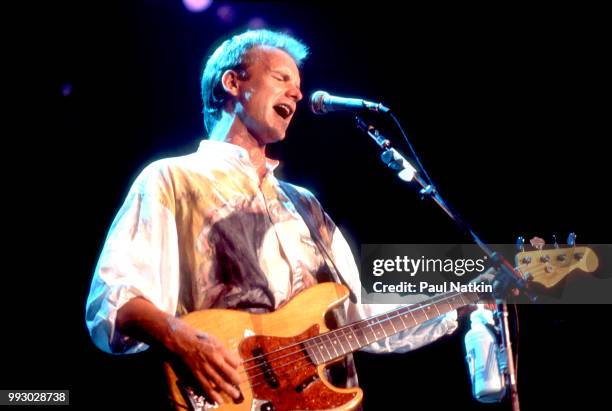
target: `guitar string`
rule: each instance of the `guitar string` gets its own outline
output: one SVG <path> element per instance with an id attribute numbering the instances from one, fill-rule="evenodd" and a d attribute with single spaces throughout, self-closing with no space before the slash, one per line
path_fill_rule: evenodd
<path id="1" fill-rule="evenodd" d="M 389 313 L 394 312 L 394 315 L 385 319 L 381 319 L 368 324 L 369 319 L 363 320 L 364 326 L 357 331 L 362 331 L 365 327 L 369 327 L 371 329 L 375 326 L 380 325 L 382 328 L 382 323 L 389 321 L 409 313 L 411 314 L 416 311 L 451 298 L 459 296 L 461 297 L 461 293 L 455 293 L 442 296 L 437 300 L 434 301 L 433 299 L 426 304 L 421 304 L 417 306 L 403 307 L 389 311 Z M 326 336 L 331 340 L 330 334 L 341 331 L 346 335 L 344 331 L 349 329 L 356 324 L 352 323 L 331 331 L 311 337 L 305 340 L 281 347 L 280 348 L 258 356 L 250 358 L 242 363 L 243 365 L 247 363 L 261 359 L 263 357 L 269 357 L 273 354 L 284 351 L 290 348 L 294 347 L 321 337 Z M 275 358 L 266 358 L 271 361 L 276 360 L 305 350 L 308 348 L 304 348 Z M 256 365 L 245 369 L 245 371 L 258 367 L 260 365 Z M 367 343 L 370 344 L 379 340 L 375 340 Z M 386 314 L 380 314 L 379 319 Z M 462 305 L 466 305 L 465 301 L 462 301 Z M 414 326 L 418 326 L 418 323 L 413 325 Z M 376 335 L 373 330 L 371 331 Z"/>
<path id="2" fill-rule="evenodd" d="M 435 296 L 425 304 L 420 304 L 416 306 L 407 307 L 403 307 L 390 311 L 391 312 L 396 311 L 395 315 L 389 317 L 387 312 L 387 318 L 380 320 L 375 323 L 367 324 L 370 319 L 363 320 L 364 327 L 356 330 L 360 332 L 363 331 L 365 327 L 369 327 L 372 331 L 374 335 L 373 326 L 379 325 L 382 327 L 382 322 L 390 321 L 398 316 L 407 314 L 429 306 L 433 304 L 436 304 L 450 298 L 461 297 L 462 301 L 462 306 L 466 305 L 465 301 L 463 301 L 463 295 L 467 296 L 468 293 L 463 293 L 459 292 L 457 293 L 450 293 L 442 295 L 437 301 Z M 243 362 L 242 364 L 252 361 L 262 357 L 267 357 L 274 353 L 284 351 L 290 348 L 322 336 L 328 336 L 328 340 L 331 341 L 331 337 L 328 335 L 338 331 L 342 331 L 342 336 L 346 337 L 345 330 L 349 329 L 356 324 L 352 323 L 334 330 L 307 339 L 297 343 L 291 344 L 265 354 L 255 357 Z M 309 349 L 307 348 L 302 348 L 269 360 L 272 361 L 277 361 L 291 355 L 300 353 Z M 300 357 L 292 361 L 280 365 L 276 367 L 273 367 L 275 371 L 279 369 L 290 365 L 300 361 L 305 360 L 310 357 Z M 264 373 L 260 373 L 249 376 L 247 382 L 251 382 L 255 377 L 259 377 L 266 374 Z M 286 375 L 296 371 L 294 369 L 290 369 L 277 374 L 280 375 Z M 327 362 L 347 354 L 347 352 L 330 358 Z M 252 388 L 265 383 L 265 381 L 250 385 Z M 248 371 L 259 366 L 254 366 L 256 367 L 247 368 L 243 371 Z M 331 356 L 331 353 L 326 346 L 326 349 Z M 381 314 L 379 317 L 380 319 L 385 314 Z M 354 329 L 349 330 L 354 334 Z M 459 306 L 451 309 L 455 309 L 461 307 Z M 517 267 L 520 273 L 522 271 Z M 357 342 L 359 343 L 359 338 L 357 338 Z M 344 349 L 341 342 L 341 348 Z M 352 349 L 349 342 L 349 347 Z M 451 307 L 453 306 L 449 303 Z M 365 337 L 365 332 L 363 334 Z"/>
<path id="3" fill-rule="evenodd" d="M 281 368 L 283 368 L 300 361 L 307 359 L 309 357 L 302 357 L 285 363 L 275 367 L 272 367 L 275 371 Z M 295 368 L 292 368 L 276 374 L 279 375 L 287 375 L 297 371 Z M 457 296 L 461 296 L 463 293 L 459 293 L 447 296 L 438 300 L 438 302 L 443 300 Z M 251 389 L 259 385 L 267 383 L 266 381 L 251 384 Z M 294 351 L 290 354 L 296 354 L 306 350 L 303 349 L 301 350 Z M 266 374 L 264 373 L 260 373 L 252 376 L 253 377 L 258 377 Z M 346 354 L 343 354 L 329 359 L 328 362 L 335 358 L 338 358 Z M 433 302 L 426 304 L 428 305 L 433 304 Z M 282 357 L 279 357 L 274 359 L 277 360 Z M 368 327 L 372 327 L 369 324 Z M 307 364 L 311 364 L 308 361 Z M 382 321 L 387 321 L 386 319 Z M 248 379 L 251 381 L 251 378 Z"/>
<path id="4" fill-rule="evenodd" d="M 454 298 L 458 296 L 463 300 L 463 296 L 469 293 L 463 293 L 460 292 L 456 293 L 450 293 L 442 295 L 437 301 L 435 297 L 433 298 L 425 304 L 420 304 L 416 306 L 412 307 L 401 307 L 389 312 L 395 311 L 396 313 L 391 317 L 389 317 L 387 312 L 387 319 L 379 320 L 375 323 L 367 324 L 370 319 L 363 320 L 362 323 L 366 325 L 356 331 L 361 332 L 365 327 L 369 327 L 371 329 L 376 325 L 380 325 L 382 328 L 382 323 L 389 321 L 399 316 L 416 311 L 437 303 L 444 301 L 444 300 Z M 285 346 L 278 349 L 262 355 L 254 357 L 242 362 L 242 365 L 252 361 L 255 361 L 260 358 L 270 356 L 275 353 L 285 351 L 290 348 L 297 346 L 308 341 L 311 341 L 317 338 L 327 335 L 330 342 L 331 340 L 330 334 L 334 333 L 337 331 L 341 331 L 343 336 L 347 337 L 346 336 L 345 330 L 349 329 L 355 325 L 355 323 L 352 323 L 326 333 L 317 335 L 302 341 Z M 308 362 L 305 364 L 309 365 L 312 362 L 307 360 L 308 357 L 304 356 L 292 361 L 283 364 L 277 367 L 273 367 L 275 371 L 281 368 L 286 367 L 300 361 L 305 360 Z M 297 350 L 272 359 L 276 361 L 291 355 L 300 353 L 307 350 L 307 348 L 304 348 Z M 251 383 L 255 378 L 266 374 L 264 373 L 261 373 L 250 376 L 249 377 L 247 373 L 248 380 L 238 385 L 240 386 L 248 382 Z M 296 371 L 294 368 L 276 374 L 279 375 L 287 375 Z M 262 384 L 266 384 L 265 380 L 264 382 L 254 383 L 249 386 L 252 388 L 254 388 Z M 452 306 L 449 302 L 449 306 L 451 306 L 451 310 L 469 304 L 462 300 L 462 305 L 452 308 Z M 337 358 L 341 357 L 347 353 L 344 353 L 331 358 L 327 362 Z M 243 373 L 254 368 L 257 368 L 258 366 L 254 367 L 243 369 Z M 377 317 L 381 318 L 385 313 L 382 314 Z M 517 266 L 518 271 L 521 272 L 520 268 Z M 351 329 L 351 331 L 354 335 L 354 329 Z M 330 351 L 326 348 L 326 349 L 331 356 Z M 315 365 L 321 365 L 319 364 L 312 364 Z M 357 343 L 359 340 L 357 337 Z M 367 342 L 367 336 L 366 339 Z M 350 342 L 349 345 L 350 348 Z"/>
<path id="5" fill-rule="evenodd" d="M 297 371 L 294 366 L 294 368 L 288 369 L 278 373 L 274 373 L 278 376 L 286 376 L 296 372 Z M 283 365 L 283 367 L 304 360 L 305 362 L 304 367 L 309 365 L 311 364 L 307 359 L 307 357 L 301 357 L 298 359 L 290 362 Z M 252 389 L 260 385 L 266 384 L 267 382 L 265 380 L 257 383 L 252 383 L 250 384 L 250 388 Z M 302 367 L 300 367 L 301 371 Z"/>
<path id="6" fill-rule="evenodd" d="M 433 298 L 425 304 L 421 303 L 414 306 L 406 306 L 389 312 L 395 311 L 401 313 L 375 323 L 367 324 L 365 326 L 371 328 L 376 325 L 380 325 L 384 322 L 389 321 L 397 317 L 423 308 L 452 298 L 460 297 L 462 301 L 462 306 L 467 304 L 462 297 L 468 293 L 450 293 L 439 296 L 439 299 Z M 251 358 L 241 363 L 244 364 L 259 358 L 266 357 L 273 353 L 280 352 L 299 345 L 303 342 L 298 342 L 256 357 Z M 265 376 L 264 372 L 252 375 L 247 375 L 247 380 L 237 386 L 241 386 L 249 382 L 251 389 L 266 382 L 252 383 L 256 377 Z M 356 323 L 352 323 L 332 331 L 309 338 L 303 341 L 304 342 L 312 340 L 315 338 L 330 334 L 336 331 L 343 331 L 349 328 Z M 302 348 L 272 359 L 277 361 L 282 358 L 308 350 L 306 348 Z M 307 359 L 309 357 L 301 357 L 296 360 L 291 361 L 273 368 L 276 370 L 286 367 L 298 361 Z M 277 375 L 286 375 L 295 372 L 295 369 L 289 369 Z M 325 362 L 328 362 L 333 359 L 341 357 L 346 354 L 334 356 Z M 244 369 L 241 374 L 248 370 L 259 367 L 258 365 L 253 367 Z M 380 318 L 385 314 L 381 314 L 379 317 Z M 367 319 L 362 322 L 367 323 Z M 453 308 L 455 309 L 461 306 Z"/>
<path id="7" fill-rule="evenodd" d="M 301 361 L 306 361 L 305 366 L 310 365 L 316 366 L 321 364 L 315 364 L 311 361 L 309 361 L 307 356 L 301 356 L 301 357 L 285 363 L 279 366 L 273 367 L 276 372 L 279 368 L 283 368 Z M 299 371 L 294 368 L 285 370 L 279 373 L 275 372 L 276 375 L 281 376 L 285 376 L 293 373 Z M 262 381 L 262 382 L 251 384 L 251 389 L 259 385 L 266 384 L 266 381 Z M 258 377 L 264 375 L 265 379 L 265 373 L 259 373 L 261 374 L 256 374 L 252 377 Z M 298 350 L 291 353 L 296 354 L 306 350 Z M 333 358 L 338 358 L 346 354 L 343 354 Z M 274 359 L 278 361 L 278 358 Z"/>
<path id="8" fill-rule="evenodd" d="M 460 297 L 462 301 L 462 306 L 467 304 L 463 297 L 467 293 L 449 293 L 434 297 L 425 304 L 421 303 L 414 306 L 405 306 L 388 312 L 396 312 L 394 316 L 389 317 L 387 312 L 371 318 L 380 318 L 387 313 L 387 318 L 373 323 L 367 324 L 370 319 L 363 320 L 362 324 L 366 325 L 361 328 L 363 329 L 367 327 L 371 328 L 376 325 L 380 325 L 385 322 L 406 314 L 416 311 L 452 298 Z M 305 342 L 310 341 L 323 336 L 327 335 L 330 340 L 329 334 L 338 331 L 342 331 L 345 336 L 344 331 L 355 325 L 355 323 L 351 323 L 332 331 L 309 338 L 303 341 L 284 346 L 278 349 L 265 354 L 250 358 L 242 363 L 243 364 L 259 359 L 263 357 L 267 357 L 275 353 L 285 351 L 290 348 L 298 346 Z M 248 380 L 238 384 L 239 387 L 245 384 L 249 383 L 250 389 L 266 382 L 253 383 L 254 379 L 267 373 L 263 372 L 260 373 L 252 375 L 246 374 Z M 296 354 L 307 351 L 307 348 L 301 348 L 268 361 L 277 361 L 290 355 Z M 274 367 L 275 370 L 288 366 L 307 357 L 301 357 L 296 360 Z M 243 369 L 240 374 L 245 374 L 245 372 L 259 367 L 259 364 L 252 367 Z M 295 369 L 290 369 L 278 375 L 286 375 L 295 372 Z M 325 362 L 341 357 L 346 354 L 342 354 L 331 358 Z M 368 342 L 366 337 L 366 341 L 369 345 L 378 340 L 373 341 L 372 343 Z M 450 303 L 448 303 L 451 308 L 452 306 Z M 460 307 L 455 307 L 455 309 Z"/>
<path id="9" fill-rule="evenodd" d="M 367 327 L 371 329 L 373 334 L 376 335 L 372 327 L 378 325 L 382 327 L 382 324 L 400 316 L 416 311 L 451 298 L 460 297 L 463 299 L 462 293 L 456 293 L 441 296 L 438 300 L 433 299 L 426 304 L 421 304 L 415 307 L 404 307 L 394 310 L 396 312 L 392 317 L 387 316 L 387 318 L 379 320 L 373 323 L 367 324 L 368 319 L 364 320 L 365 324 L 360 331 L 361 331 Z M 354 323 L 339 328 L 335 330 L 309 338 L 305 340 L 282 347 L 276 350 L 259 356 L 253 357 L 241 363 L 244 364 L 255 361 L 264 357 L 271 357 L 271 354 L 284 351 L 290 348 L 295 347 L 323 336 L 328 336 L 328 339 L 331 341 L 329 334 L 341 331 L 343 336 L 347 335 L 345 331 L 355 324 Z M 267 358 L 268 362 L 277 361 L 288 356 L 307 351 L 307 348 L 300 348 L 300 349 L 292 351 L 283 355 L 273 358 Z M 245 369 L 242 371 L 248 371 L 255 368 L 259 368 L 259 364 Z M 265 375 L 265 373 L 259 373 L 249 377 L 249 378 Z M 344 353 L 330 358 L 328 361 L 346 354 Z M 279 366 L 276 368 L 281 368 L 290 364 L 291 362 Z M 461 301 L 463 305 L 466 305 L 465 301 Z M 326 346 L 328 353 L 332 354 Z M 382 317 L 385 314 L 381 314 Z"/>

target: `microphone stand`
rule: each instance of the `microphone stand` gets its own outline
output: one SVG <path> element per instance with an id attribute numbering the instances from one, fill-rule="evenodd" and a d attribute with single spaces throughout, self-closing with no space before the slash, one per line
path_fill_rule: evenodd
<path id="1" fill-rule="evenodd" d="M 357 127 L 373 139 L 382 151 L 381 160 L 391 169 L 398 172 L 398 177 L 405 182 L 416 181 L 421 187 L 419 193 L 422 199 L 429 197 L 453 220 L 462 231 L 467 232 L 488 257 L 498 272 L 493 283 L 493 292 L 497 305 L 497 317 L 500 323 L 502 350 L 502 371 L 505 377 L 506 383 L 510 388 L 512 407 L 513 411 L 519 411 L 520 409 L 513 354 L 509 330 L 507 305 L 502 297 L 506 295 L 513 287 L 521 291 L 532 301 L 536 299 L 527 291 L 527 283 L 508 261 L 490 248 L 487 244 L 483 242 L 471 228 L 442 198 L 433 184 L 425 181 L 415 168 L 396 150 L 391 147 L 391 143 L 374 127 L 364 122 L 360 117 L 356 115 Z"/>

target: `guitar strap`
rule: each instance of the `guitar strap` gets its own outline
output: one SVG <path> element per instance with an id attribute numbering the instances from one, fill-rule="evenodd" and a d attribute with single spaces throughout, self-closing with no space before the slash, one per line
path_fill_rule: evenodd
<path id="1" fill-rule="evenodd" d="M 316 225 L 315 219 L 311 211 L 305 205 L 305 201 L 302 200 L 303 197 L 294 186 L 284 181 L 279 180 L 279 184 L 294 206 L 296 210 L 300 215 L 308 228 L 312 239 L 323 257 L 326 264 L 329 269 L 334 280 L 345 285 L 348 289 L 350 293 L 350 299 L 353 303 L 357 303 L 357 299 L 353 291 L 334 262 L 334 260 L 331 256 L 331 252 L 324 242 Z"/>
<path id="2" fill-rule="evenodd" d="M 288 197 L 304 221 L 310 232 L 312 239 L 316 245 L 324 259 L 329 271 L 335 282 L 344 284 L 348 289 L 350 293 L 350 298 L 353 303 L 357 303 L 357 299 L 353 291 L 347 282 L 342 276 L 333 259 L 330 251 L 321 237 L 312 211 L 307 208 L 304 198 L 292 184 L 279 180 L 279 185 Z M 358 379 L 353 356 L 350 354 L 345 356 L 343 361 L 336 363 L 339 367 L 327 367 L 328 379 L 336 384 L 341 384 L 347 387 L 354 387 L 358 386 Z M 337 326 L 345 325 L 347 322 L 346 316 L 343 310 L 338 308 L 332 311 Z M 361 405 L 353 411 L 362 411 Z"/>

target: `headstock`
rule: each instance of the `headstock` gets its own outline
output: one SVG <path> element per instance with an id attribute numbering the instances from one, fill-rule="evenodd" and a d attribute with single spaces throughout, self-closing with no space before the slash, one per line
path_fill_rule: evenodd
<path id="1" fill-rule="evenodd" d="M 542 238 L 535 237 L 529 241 L 533 250 L 525 251 L 524 241 L 521 236 L 517 242 L 519 250 L 515 258 L 515 265 L 518 271 L 523 275 L 524 279 L 538 283 L 547 288 L 553 287 L 570 273 L 577 269 L 587 272 L 594 272 L 597 268 L 599 264 L 598 257 L 592 249 L 586 246 L 577 246 L 575 242 L 576 235 L 572 232 L 568 238 L 568 245 L 564 247 L 560 247 L 555 240 L 553 248 L 545 248 L 545 242 Z"/>

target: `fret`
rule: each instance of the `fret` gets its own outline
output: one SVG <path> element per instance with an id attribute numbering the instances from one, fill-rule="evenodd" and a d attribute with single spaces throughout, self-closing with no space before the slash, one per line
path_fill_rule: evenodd
<path id="1" fill-rule="evenodd" d="M 438 303 L 434 303 L 432 304 L 433 306 L 436 310 L 438 314 L 437 316 L 440 316 L 441 315 L 440 310 L 439 311 L 437 304 L 438 306 Z"/>
<path id="2" fill-rule="evenodd" d="M 342 330 L 338 330 L 333 333 L 336 335 L 336 338 L 339 343 L 343 355 L 348 353 L 352 351 L 350 345 L 350 344 L 346 338 Z M 349 346 L 348 350 L 346 349 L 344 344 L 343 343 L 344 340 L 348 345 Z"/>
<path id="3" fill-rule="evenodd" d="M 374 332 L 372 327 L 370 325 L 370 320 L 366 320 L 366 321 L 362 327 L 361 326 L 361 331 L 362 331 L 368 345 L 376 341 L 376 336 Z"/>
<path id="4" fill-rule="evenodd" d="M 423 312 L 427 320 L 431 319 L 430 318 L 427 313 L 427 312 L 429 308 L 429 306 L 426 306 L 421 309 L 422 314 Z"/>
<path id="5" fill-rule="evenodd" d="M 339 354 L 336 349 L 336 344 L 332 342 L 332 337 L 331 339 L 330 333 L 325 333 L 327 334 L 323 334 L 328 337 L 327 338 L 331 348 L 334 350 L 335 355 L 330 358 L 330 360 L 339 356 Z"/>
<path id="6" fill-rule="evenodd" d="M 338 353 L 338 350 L 340 350 L 338 355 L 340 356 L 344 354 L 344 350 L 339 340 L 336 335 L 332 336 L 335 337 L 332 339 L 331 337 L 330 339 L 333 345 L 335 351 Z"/>
<path id="7" fill-rule="evenodd" d="M 404 317 L 407 315 L 401 312 L 403 311 L 400 309 L 398 309 L 397 312 L 398 313 L 397 318 L 399 318 L 401 320 L 402 324 L 402 328 L 405 329 L 409 328 L 406 324 L 404 320 Z"/>
<path id="8" fill-rule="evenodd" d="M 461 294 L 458 294 L 453 297 L 455 308 L 459 308 L 465 305 L 465 303 L 463 299 Z"/>
<path id="9" fill-rule="evenodd" d="M 364 335 L 366 338 L 367 343 L 370 344 L 376 341 L 376 335 L 373 328 L 370 324 L 371 320 L 366 320 L 365 326 L 363 327 Z M 371 333 L 371 340 L 367 333 Z"/>
<path id="10" fill-rule="evenodd" d="M 393 311 L 391 320 L 396 331 L 396 333 L 402 331 L 406 329 L 405 325 L 400 314 L 400 310 L 397 310 Z"/>
<path id="11" fill-rule="evenodd" d="M 351 334 L 354 334 L 351 329 L 353 327 L 348 327 L 348 329 L 352 332 L 348 333 L 347 334 L 347 329 L 346 327 L 341 329 L 343 333 L 344 337 L 348 343 L 349 347 L 349 352 L 351 352 L 355 350 L 361 348 L 359 347 L 359 343 L 358 341 L 354 341 L 355 340 Z M 351 343 L 351 342 L 355 342 L 356 346 L 356 348 L 355 349 Z"/>
<path id="12" fill-rule="evenodd" d="M 355 333 L 355 329 L 363 335 L 363 334 L 361 331 L 361 330 L 358 325 L 352 326 L 353 325 L 349 326 L 349 327 L 351 331 L 355 337 L 360 346 L 364 346 L 368 345 L 367 342 L 367 337 L 365 340 L 365 343 L 361 342 L 358 335 Z M 365 338 L 365 336 L 363 337 Z"/>
<path id="13" fill-rule="evenodd" d="M 314 339 L 307 341 L 306 340 L 304 344 L 308 353 L 311 357 L 311 359 L 314 358 L 313 362 L 317 365 L 318 365 L 324 362 L 320 351 Z M 317 355 L 317 350 L 321 358 L 320 360 L 318 356 Z"/>
<path id="14" fill-rule="evenodd" d="M 453 296 L 448 297 L 450 298 L 445 299 L 445 303 L 449 306 L 449 311 L 455 309 L 455 307 L 453 303 L 455 299 L 455 297 Z"/>
<path id="15" fill-rule="evenodd" d="M 393 323 L 393 318 L 388 316 L 390 315 L 387 312 L 386 316 L 387 318 L 387 322 L 388 320 L 390 324 L 393 329 L 393 335 L 398 333 L 398 332 Z"/>
<path id="16" fill-rule="evenodd" d="M 308 352 L 317 364 L 324 363 L 343 356 L 358 349 L 410 328 L 414 327 L 429 320 L 440 316 L 455 309 L 479 300 L 475 293 L 459 293 L 453 294 L 449 293 L 412 306 L 407 306 L 367 319 L 354 323 L 318 336 L 305 345 Z"/>
<path id="17" fill-rule="evenodd" d="M 348 327 L 348 329 L 350 332 L 351 333 L 347 334 L 349 341 L 354 341 L 356 345 L 357 348 L 361 347 L 362 344 L 361 343 L 355 334 L 353 330 L 353 327 Z M 351 346 L 351 349 L 356 349 Z"/>
<path id="18" fill-rule="evenodd" d="M 349 348 L 348 351 L 344 345 L 346 341 L 347 344 L 349 342 L 345 340 L 347 339 L 346 338 L 343 333 L 341 327 L 340 329 L 332 331 L 337 340 L 343 355 L 350 351 L 350 345 L 349 343 Z"/>
<path id="19" fill-rule="evenodd" d="M 358 341 L 355 341 L 353 334 L 350 330 L 345 327 L 346 328 L 342 328 L 343 335 L 347 342 L 349 346 L 349 348 L 348 352 L 352 352 L 360 348 L 359 343 Z"/>
<path id="20" fill-rule="evenodd" d="M 412 309 L 408 308 L 408 314 L 409 312 L 412 318 L 413 322 L 412 326 L 414 327 L 414 326 L 418 325 L 419 322 L 418 322 L 413 313 Z"/>
<path id="21" fill-rule="evenodd" d="M 327 344 L 324 342 L 322 337 L 320 338 L 319 339 L 320 343 L 319 346 L 322 350 L 324 347 L 327 352 L 328 358 L 325 360 L 327 361 L 331 360 L 333 357 L 330 352 L 328 348 L 327 349 Z M 321 335 L 324 336 L 325 334 Z"/>
<path id="22" fill-rule="evenodd" d="M 391 320 L 391 317 L 389 317 L 389 313 L 387 313 L 383 315 L 385 315 L 386 319 L 381 318 L 380 323 L 385 335 L 385 337 L 396 334 L 397 332 Z"/>
<path id="23" fill-rule="evenodd" d="M 417 324 L 423 323 L 429 319 L 427 315 L 424 311 L 422 307 L 418 307 L 421 308 L 417 311 L 414 311 L 415 315 L 416 313 L 417 320 Z"/>
<path id="24" fill-rule="evenodd" d="M 372 328 L 374 332 L 375 338 L 376 338 L 375 341 L 378 341 L 386 337 L 386 333 L 380 321 L 378 321 L 378 318 L 380 317 L 376 317 L 376 318 L 372 320 L 372 323 L 380 328 L 380 331 L 374 331 L 374 328 Z"/>

